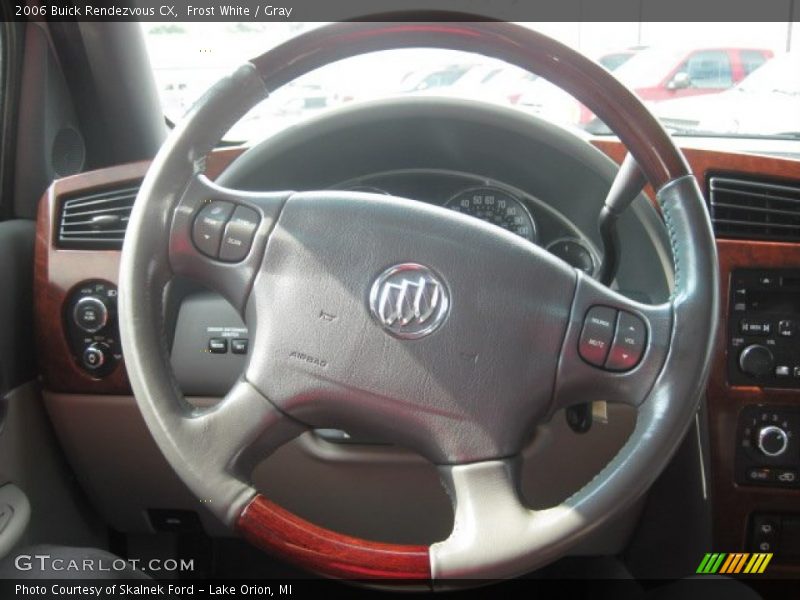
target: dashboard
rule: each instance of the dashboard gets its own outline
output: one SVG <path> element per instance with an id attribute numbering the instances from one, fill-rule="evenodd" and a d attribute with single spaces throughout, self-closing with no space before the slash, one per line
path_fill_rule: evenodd
<path id="1" fill-rule="evenodd" d="M 572 266 L 590 275 L 594 274 L 599 264 L 599 252 L 591 241 L 583 233 L 552 205 L 520 189 L 505 183 L 468 173 L 438 169 L 407 169 L 365 175 L 337 184 L 333 188 L 391 195 L 418 200 L 445 207 L 460 213 L 469 215 L 505 229 L 529 241 L 540 245 Z"/>
<path id="2" fill-rule="evenodd" d="M 289 130 L 250 150 L 220 149 L 207 158 L 206 173 L 221 184 L 242 189 L 347 189 L 376 194 L 387 193 L 456 210 L 497 225 L 543 247 L 585 273 L 595 272 L 600 260 L 596 217 L 625 148 L 613 140 L 593 140 L 594 149 L 546 124 L 475 108 L 467 103 L 414 102 L 383 106 Z M 37 346 L 47 408 L 73 468 L 102 515 L 120 531 L 159 531 L 153 510 L 168 510 L 178 521 L 193 513 L 209 533 L 224 533 L 176 478 L 155 447 L 137 411 L 117 345 L 113 301 L 122 241 L 78 243 L 64 239 L 64 207 L 77 197 L 118 198 L 120 190 L 137 188 L 149 165 L 143 161 L 57 180 L 42 199 L 38 216 L 35 277 Z M 763 296 L 765 275 L 800 272 L 800 242 L 757 237 L 752 221 L 742 235 L 718 230 L 717 247 L 721 271 L 722 324 L 707 397 L 708 436 L 703 481 L 713 507 L 715 546 L 733 550 L 780 551 L 788 558 L 774 568 L 797 573 L 800 555 L 778 536 L 767 539 L 758 536 L 763 523 L 794 532 L 800 489 L 786 472 L 800 472 L 794 429 L 799 428 L 800 376 L 795 382 L 795 348 L 777 333 L 780 322 L 800 318 L 792 303 L 770 304 L 772 312 L 746 305 L 747 329 L 743 329 L 735 294 L 743 268 L 754 272 L 744 285 Z M 449 531 L 453 516 L 434 469 L 400 449 L 369 443 L 341 443 L 309 434 L 278 452 L 253 473 L 259 488 L 303 517 L 341 531 L 369 538 L 412 543 L 434 541 Z M 240 374 L 247 358 L 248 333 L 239 316 L 220 298 L 185 281 L 171 286 L 166 331 L 176 377 L 190 401 L 205 404 L 216 401 Z M 581 435 L 569 430 L 562 416 L 532 436 L 523 479 L 523 493 L 533 507 L 560 501 L 585 483 L 614 456 L 635 426 L 635 413 L 609 405 L 608 423 Z M 623 293 L 650 303 L 667 298 L 671 287 L 671 258 L 658 211 L 644 194 L 620 220 L 622 259 L 615 286 Z M 684 147 L 685 156 L 707 196 L 716 227 L 744 221 L 720 196 L 712 206 L 712 178 L 800 189 L 800 160 Z M 638 519 L 640 506 L 604 529 L 584 552 L 613 553 L 620 551 Z M 764 346 L 776 362 L 755 364 L 756 374 L 741 368 L 742 353 L 751 346 Z M 104 305 L 87 318 L 88 297 L 104 296 Z M 378 524 L 362 517 L 380 511 L 393 516 Z M 350 512 L 318 501 L 319 496 L 337 498 Z M 775 480 L 747 480 L 753 468 Z M 765 426 L 783 430 L 786 437 L 773 430 L 759 438 Z M 92 345 L 107 353 L 100 360 Z M 760 349 L 747 356 L 767 356 Z"/>

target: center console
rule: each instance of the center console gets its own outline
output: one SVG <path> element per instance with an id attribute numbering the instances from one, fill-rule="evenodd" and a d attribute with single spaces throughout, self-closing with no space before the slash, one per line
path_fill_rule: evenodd
<path id="1" fill-rule="evenodd" d="M 771 572 L 794 572 L 800 559 L 800 546 L 794 538 L 800 524 L 800 378 L 800 249 L 796 245 L 718 239 L 724 302 L 723 350 L 719 355 L 709 388 L 712 440 L 716 454 L 711 468 L 714 481 L 715 543 L 720 551 L 773 552 Z"/>
<path id="2" fill-rule="evenodd" d="M 800 270 L 752 269 L 736 269 L 731 276 L 731 287 L 728 305 L 729 322 L 727 372 L 730 383 L 737 385 L 756 385 L 764 387 L 800 389 L 800 292 Z"/>

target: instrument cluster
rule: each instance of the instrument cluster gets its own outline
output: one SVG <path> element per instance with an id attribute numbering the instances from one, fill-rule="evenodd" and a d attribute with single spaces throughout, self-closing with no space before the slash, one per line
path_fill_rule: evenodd
<path id="1" fill-rule="evenodd" d="M 504 183 L 461 172 L 435 169 L 408 169 L 371 174 L 337 184 L 334 188 L 398 196 L 436 204 L 486 222 L 511 232 L 530 242 L 544 247 L 554 255 L 587 274 L 593 276 L 600 263 L 599 254 L 594 244 L 565 217 L 552 206 L 524 191 Z"/>

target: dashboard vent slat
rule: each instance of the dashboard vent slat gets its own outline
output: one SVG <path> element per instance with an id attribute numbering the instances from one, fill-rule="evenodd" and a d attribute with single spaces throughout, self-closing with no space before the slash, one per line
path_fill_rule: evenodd
<path id="1" fill-rule="evenodd" d="M 129 186 L 107 189 L 99 192 L 68 198 L 62 201 L 58 229 L 58 245 L 65 248 L 84 249 L 121 249 L 125 231 L 135 198 L 139 190 L 139 185 Z"/>
<path id="2" fill-rule="evenodd" d="M 800 241 L 800 186 L 782 185 L 751 180 L 712 176 L 709 180 L 709 207 L 716 238 L 728 238 L 793 242 Z"/>

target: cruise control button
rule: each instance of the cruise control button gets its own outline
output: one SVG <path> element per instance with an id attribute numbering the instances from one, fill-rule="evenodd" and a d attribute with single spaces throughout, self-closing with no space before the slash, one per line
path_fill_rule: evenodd
<path id="1" fill-rule="evenodd" d="M 242 260 L 246 257 L 250 250 L 254 234 L 258 226 L 260 219 L 258 214 L 255 210 L 239 205 L 225 228 L 220 249 L 219 258 L 224 261 L 231 262 L 237 262 Z"/>
<path id="2" fill-rule="evenodd" d="M 604 365 L 613 336 L 617 317 L 617 310 L 607 307 L 594 306 L 588 311 L 584 321 L 583 328 L 579 342 L 579 355 L 587 362 L 595 366 L 601 367 Z"/>
<path id="3" fill-rule="evenodd" d="M 230 202 L 220 201 L 212 201 L 202 208 L 195 219 L 193 227 L 193 240 L 198 249 L 204 254 L 213 258 L 218 258 L 220 244 L 226 224 L 234 209 L 234 205 Z"/>
<path id="4" fill-rule="evenodd" d="M 644 352 L 646 340 L 646 328 L 644 323 L 638 316 L 620 310 L 614 339 L 605 366 L 608 370 L 617 371 L 628 371 L 637 365 Z"/>
<path id="5" fill-rule="evenodd" d="M 210 338 L 208 344 L 208 349 L 211 353 L 220 354 L 224 354 L 228 352 L 228 343 L 227 339 L 223 338 Z"/>

